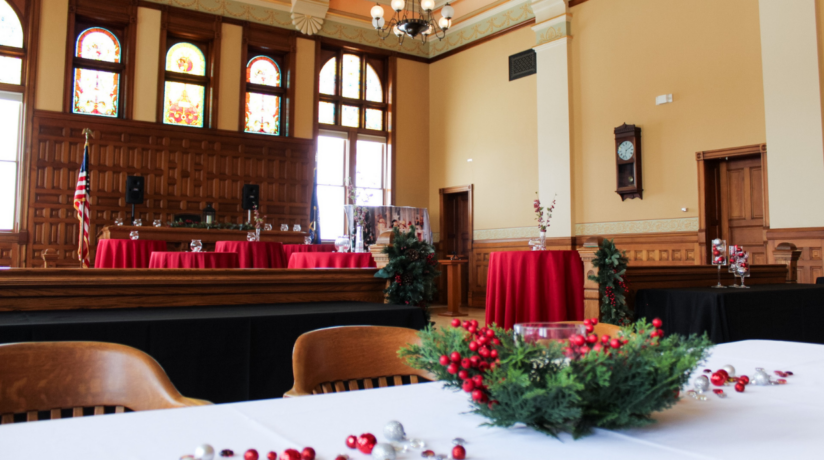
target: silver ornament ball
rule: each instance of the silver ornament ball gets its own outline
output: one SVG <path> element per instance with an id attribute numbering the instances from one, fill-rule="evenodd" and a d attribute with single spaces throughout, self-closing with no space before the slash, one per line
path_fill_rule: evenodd
<path id="1" fill-rule="evenodd" d="M 373 447 L 371 455 L 374 459 L 381 460 L 396 460 L 396 455 L 394 447 L 390 444 L 386 443 L 378 443 Z"/>
<path id="2" fill-rule="evenodd" d="M 200 460 L 213 460 L 214 456 L 214 450 L 212 446 L 208 444 L 204 444 L 199 446 L 195 449 L 194 455 L 195 459 Z"/>
<path id="3" fill-rule="evenodd" d="M 754 376 L 752 380 L 755 385 L 764 386 L 771 384 L 769 375 L 762 371 L 758 371 Z"/>
<path id="4" fill-rule="evenodd" d="M 423 449 L 426 445 L 424 441 L 419 439 L 411 439 L 410 442 L 410 446 L 415 449 Z"/>
<path id="5" fill-rule="evenodd" d="M 384 436 L 391 441 L 400 441 L 405 439 L 406 435 L 403 426 L 400 422 L 396 421 L 390 421 L 385 425 L 384 430 Z"/>
<path id="6" fill-rule="evenodd" d="M 693 384 L 696 391 L 700 393 L 708 390 L 710 382 L 708 378 L 704 375 L 700 375 L 693 380 Z"/>
<path id="7" fill-rule="evenodd" d="M 735 368 L 731 365 L 724 365 L 722 368 L 722 370 L 726 371 L 729 376 L 735 376 Z"/>

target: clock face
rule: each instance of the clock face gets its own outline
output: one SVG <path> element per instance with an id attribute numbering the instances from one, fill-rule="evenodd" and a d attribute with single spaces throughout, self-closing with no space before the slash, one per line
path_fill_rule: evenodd
<path id="1" fill-rule="evenodd" d="M 634 153 L 634 145 L 629 141 L 625 141 L 619 145 L 617 152 L 618 156 L 623 160 L 627 160 L 631 159 Z"/>

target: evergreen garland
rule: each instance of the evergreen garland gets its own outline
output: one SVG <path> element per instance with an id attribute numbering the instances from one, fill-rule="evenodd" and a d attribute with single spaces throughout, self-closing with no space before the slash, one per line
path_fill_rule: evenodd
<path id="1" fill-rule="evenodd" d="M 394 234 L 394 240 L 392 245 L 385 248 L 382 252 L 389 255 L 389 263 L 376 273 L 376 277 L 390 280 L 389 286 L 385 290 L 389 303 L 401 305 L 415 305 L 424 309 L 427 321 L 429 321 L 429 305 L 433 300 L 437 290 L 433 279 L 441 274 L 436 268 L 437 264 L 434 247 L 425 241 L 417 240 L 415 226 L 410 226 L 406 233 L 402 233 L 396 226 L 393 230 Z"/>
<path id="2" fill-rule="evenodd" d="M 598 268 L 598 275 L 589 275 L 588 279 L 599 283 L 599 290 L 601 297 L 600 318 L 602 322 L 618 325 L 627 325 L 631 320 L 631 313 L 627 305 L 626 296 L 629 287 L 624 277 L 628 261 L 624 254 L 615 247 L 614 240 L 605 239 L 601 242 L 599 250 L 595 253 L 596 258 L 591 263 Z"/>
<path id="3" fill-rule="evenodd" d="M 654 422 L 650 414 L 667 409 L 677 402 L 680 390 L 688 381 L 689 375 L 705 359 L 712 344 L 706 336 L 684 338 L 675 334 L 665 338 L 651 325 L 642 320 L 624 328 L 617 338 L 620 342 L 619 348 L 597 345 L 583 353 L 574 350 L 573 341 L 549 341 L 545 344 L 530 344 L 499 328 L 482 328 L 474 335 L 477 324 L 462 327 L 428 328 L 418 333 L 423 343 L 402 348 L 398 354 L 413 367 L 431 372 L 448 387 L 463 390 L 471 394 L 473 411 L 489 420 L 483 425 L 507 427 L 522 423 L 554 437 L 563 432 L 570 432 L 576 439 L 590 433 L 594 427 L 616 429 L 644 426 Z M 493 337 L 490 333 L 495 336 L 480 346 L 476 345 L 480 337 Z M 480 364 L 472 362 L 481 352 L 490 358 L 480 358 Z M 456 367 L 451 374 L 448 367 L 454 363 Z"/>
<path id="4" fill-rule="evenodd" d="M 180 220 L 172 222 L 167 222 L 167 226 L 174 228 L 183 228 L 206 229 L 231 230 L 241 230 L 250 231 L 255 229 L 255 225 L 248 223 L 237 224 L 229 223 L 220 223 L 216 222 L 211 224 L 200 222 L 195 222 L 188 220 Z"/>

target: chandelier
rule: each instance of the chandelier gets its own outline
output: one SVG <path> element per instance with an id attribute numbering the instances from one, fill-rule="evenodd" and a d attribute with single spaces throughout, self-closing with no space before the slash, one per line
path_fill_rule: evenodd
<path id="1" fill-rule="evenodd" d="M 432 13 L 435 7 L 435 0 L 411 0 L 411 9 L 406 9 L 406 0 L 391 0 L 391 6 L 395 14 L 388 23 L 384 18 L 384 9 L 378 4 L 372 7 L 371 12 L 373 25 L 383 40 L 391 34 L 397 35 L 400 45 L 406 36 L 414 39 L 419 36 L 422 42 L 426 43 L 428 36 L 433 35 L 440 40 L 444 38 L 447 30 L 451 25 L 454 9 L 447 2 L 441 11 L 442 17 L 436 22 Z"/>

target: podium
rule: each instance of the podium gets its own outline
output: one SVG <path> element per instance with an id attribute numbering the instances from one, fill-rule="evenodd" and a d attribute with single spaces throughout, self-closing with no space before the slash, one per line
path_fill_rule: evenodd
<path id="1" fill-rule="evenodd" d="M 461 316 L 468 316 L 468 313 L 462 313 L 460 309 L 461 304 L 462 282 L 462 267 L 468 263 L 468 259 L 448 259 L 437 261 L 444 267 L 446 267 L 448 282 L 448 290 L 447 294 L 448 302 L 448 307 L 446 312 L 437 314 L 440 316 L 454 317 Z"/>

